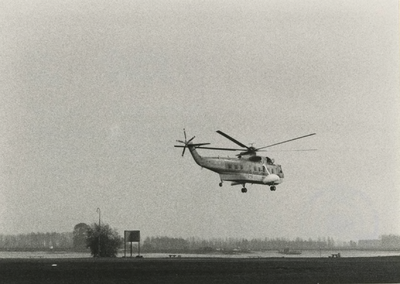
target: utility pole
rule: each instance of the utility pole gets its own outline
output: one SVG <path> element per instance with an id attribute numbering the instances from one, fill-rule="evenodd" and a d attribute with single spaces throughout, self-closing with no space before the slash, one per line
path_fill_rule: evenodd
<path id="1" fill-rule="evenodd" d="M 100 241 L 101 225 L 101 212 L 100 208 L 96 208 L 98 209 L 96 210 L 99 214 L 99 228 L 98 243 L 98 257 L 100 257 Z"/>

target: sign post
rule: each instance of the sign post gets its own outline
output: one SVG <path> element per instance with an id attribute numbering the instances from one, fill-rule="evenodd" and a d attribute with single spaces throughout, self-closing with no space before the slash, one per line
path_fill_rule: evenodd
<path id="1" fill-rule="evenodd" d="M 134 242 L 138 242 L 138 256 L 136 257 L 141 257 L 140 254 L 140 231 L 138 230 L 125 230 L 124 233 L 124 257 L 126 257 L 126 243 L 129 242 L 130 244 L 130 257 L 132 257 L 132 243 Z"/>

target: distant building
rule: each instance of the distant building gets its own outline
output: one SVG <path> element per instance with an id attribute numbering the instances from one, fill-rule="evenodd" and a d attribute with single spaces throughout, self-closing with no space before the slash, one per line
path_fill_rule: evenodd
<path id="1" fill-rule="evenodd" d="M 363 248 L 367 249 L 380 248 L 382 247 L 382 241 L 378 239 L 374 239 L 376 240 L 359 240 L 358 243 L 358 248 Z"/>
<path id="2" fill-rule="evenodd" d="M 384 235 L 380 238 L 382 238 L 382 244 L 383 248 L 388 249 L 396 249 L 396 250 L 400 249 L 400 236 L 396 235 Z"/>

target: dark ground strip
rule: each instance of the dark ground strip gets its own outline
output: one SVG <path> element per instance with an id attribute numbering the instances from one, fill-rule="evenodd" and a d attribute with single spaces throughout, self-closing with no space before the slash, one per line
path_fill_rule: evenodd
<path id="1" fill-rule="evenodd" d="M 125 259 L 121 258 L 105 259 L 0 259 L 0 283 L 75 283 L 228 283 L 364 283 L 400 283 L 400 257 L 381 257 L 377 258 L 343 258 L 339 259 L 315 258 L 262 258 L 258 259 L 196 258 L 164 259 Z"/>

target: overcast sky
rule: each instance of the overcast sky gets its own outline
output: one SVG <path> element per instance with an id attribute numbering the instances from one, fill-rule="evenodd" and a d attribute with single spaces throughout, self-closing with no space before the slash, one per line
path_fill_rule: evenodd
<path id="1" fill-rule="evenodd" d="M 100 207 L 102 221 L 119 230 L 140 229 L 143 236 L 264 238 L 269 237 L 306 238 L 331 237 L 342 240 L 374 239 L 383 234 L 400 234 L 400 180 L 399 15 L 398 0 L 367 0 L 353 1 L 344 0 L 188 1 L 180 0 L 130 1 L 43 1 L 1 0 L 0 17 L 0 155 L 0 233 L 59 232 L 71 231 L 78 222 L 92 223 L 98 220 L 96 209 Z M 183 127 L 195 142 L 209 142 L 216 147 L 234 147 L 238 146 L 214 132 L 220 129 L 245 144 L 259 147 L 315 132 L 315 136 L 274 147 L 266 154 L 282 165 L 286 180 L 272 193 L 268 186 L 247 185 L 248 192 L 242 195 L 240 186 L 230 186 L 227 181 L 220 189 L 218 175 L 196 165 L 189 153 L 182 158 L 181 150 L 173 147 L 176 139 L 183 139 Z M 204 156 L 229 155 L 233 153 L 202 150 Z M 312 152 L 289 152 L 284 150 L 318 148 Z"/>

